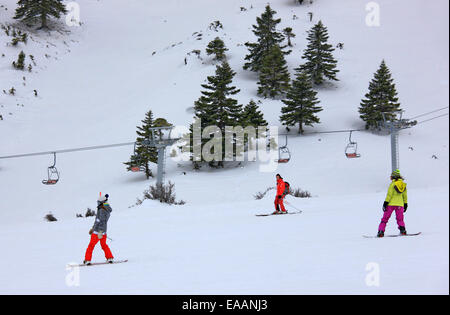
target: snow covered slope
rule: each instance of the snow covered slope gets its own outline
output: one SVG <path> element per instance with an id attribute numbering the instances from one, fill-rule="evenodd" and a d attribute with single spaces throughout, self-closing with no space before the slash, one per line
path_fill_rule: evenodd
<path id="1" fill-rule="evenodd" d="M 0 293 L 262 293 L 376 293 L 448 293 L 448 187 L 449 183 L 448 116 L 402 131 L 400 138 L 400 167 L 408 182 L 410 205 L 406 217 L 408 232 L 423 231 L 421 237 L 365 240 L 360 235 L 376 233 L 390 170 L 390 137 L 358 132 L 354 134 L 362 157 L 350 161 L 343 155 L 349 134 L 290 136 L 288 144 L 294 158 L 273 173 L 260 172 L 257 163 L 247 163 L 242 167 L 194 172 L 190 164 L 169 160 L 166 177 L 176 183 L 177 196 L 188 203 L 183 206 L 167 206 L 147 201 L 140 206 L 129 208 L 153 180 L 146 181 L 142 174 L 127 173 L 122 163 L 128 160 L 133 147 L 125 147 L 57 155 L 57 166 L 61 173 L 61 181 L 51 188 L 41 184 L 53 156 L 0 160 L 0 244 L 7 259 L 0 260 Z M 241 69 L 247 52 L 243 43 L 255 40 L 250 27 L 264 10 L 267 0 L 188 1 L 80 0 L 82 27 L 63 27 L 71 33 L 34 34 L 32 41 L 17 48 L 6 46 L 9 39 L 2 33 L 0 37 L 0 80 L 0 90 L 16 87 L 16 96 L 0 94 L 0 156 L 135 141 L 135 128 L 148 110 L 176 125 L 188 126 L 193 116 L 189 109 L 200 95 L 200 85 L 216 68 L 204 50 L 209 41 L 219 35 L 229 48 L 228 59 L 236 75 L 235 84 L 242 91 L 236 96 L 243 105 L 256 98 L 256 76 Z M 344 42 L 344 49 L 335 51 L 339 69 L 339 82 L 320 89 L 318 96 L 324 109 L 319 115 L 322 123 L 308 131 L 322 131 L 363 127 L 357 109 L 381 60 L 385 59 L 393 74 L 406 118 L 448 106 L 448 1 L 379 1 L 381 27 L 366 27 L 366 1 L 315 0 L 313 5 L 297 6 L 290 0 L 270 2 L 282 20 L 282 27 L 291 26 L 296 34 L 294 51 L 287 59 L 291 71 L 300 64 L 307 31 L 320 19 L 328 27 L 331 43 Z M 129 258 L 128 264 L 80 270 L 80 287 L 67 287 L 65 263 L 82 260 L 92 220 L 75 218 L 75 214 L 94 206 L 99 191 L 109 193 L 114 211 L 110 221 L 111 248 L 117 258 Z M 257 202 L 252 195 L 274 185 L 274 173 L 280 173 L 294 186 L 310 191 L 314 198 L 299 200 L 291 197 L 290 202 L 305 212 L 293 216 L 258 218 L 253 214 L 272 211 L 272 194 Z M 11 64 L 21 50 L 36 57 L 38 65 L 33 73 L 12 71 Z M 261 99 L 261 108 L 270 124 L 279 125 L 281 102 Z M 367 287 L 365 266 L 371 262 L 380 264 L 380 287 Z M 16 1 L 4 1 L 8 11 L 0 9 L 0 23 L 11 23 Z M 209 23 L 219 19 L 225 27 L 218 32 L 208 29 Z M 44 222 L 42 217 L 50 211 L 60 220 L 53 223 Z M 202 50 L 203 61 L 191 54 L 184 65 L 186 54 L 196 49 Z M 392 217 L 387 232 L 396 232 L 395 221 Z M 95 259 L 102 260 L 101 250 L 97 247 Z M 313 22 L 309 22 L 307 12 L 314 12 Z M 195 32 L 202 32 L 202 39 L 198 41 Z M 241 13 L 241 5 L 249 9 Z"/>

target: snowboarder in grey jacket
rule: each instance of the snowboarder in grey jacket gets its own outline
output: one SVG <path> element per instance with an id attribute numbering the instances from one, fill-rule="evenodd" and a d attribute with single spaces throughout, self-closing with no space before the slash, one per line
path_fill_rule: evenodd
<path id="1" fill-rule="evenodd" d="M 108 262 L 113 263 L 113 256 L 110 249 L 106 243 L 107 237 L 107 225 L 112 209 L 109 204 L 108 199 L 109 195 L 105 194 L 104 196 L 100 196 L 97 202 L 97 212 L 94 224 L 88 233 L 92 236 L 90 242 L 86 251 L 84 264 L 91 265 L 92 253 L 98 241 L 100 241 L 101 246 L 105 254 L 105 256 Z"/>
<path id="2" fill-rule="evenodd" d="M 91 231 L 98 234 L 100 239 L 103 238 L 99 235 L 101 234 L 106 234 L 107 230 L 107 223 L 109 219 L 112 209 L 108 202 L 107 198 L 109 197 L 107 193 L 104 198 L 105 198 L 105 201 L 103 202 L 99 200 L 98 201 L 96 218 L 94 224 Z"/>

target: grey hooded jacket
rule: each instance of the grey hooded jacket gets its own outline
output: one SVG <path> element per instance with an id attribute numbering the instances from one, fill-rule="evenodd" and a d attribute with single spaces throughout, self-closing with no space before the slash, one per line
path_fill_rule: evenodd
<path id="1" fill-rule="evenodd" d="M 107 232 L 107 223 L 109 219 L 112 209 L 109 204 L 108 202 L 102 203 L 98 201 L 98 207 L 99 205 L 97 212 L 94 225 L 93 227 L 93 231 L 98 233 L 101 232 L 104 234 Z"/>

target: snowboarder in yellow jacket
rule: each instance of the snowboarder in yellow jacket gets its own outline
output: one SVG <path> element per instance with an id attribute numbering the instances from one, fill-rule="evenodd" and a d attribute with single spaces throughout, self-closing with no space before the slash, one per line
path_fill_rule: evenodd
<path id="1" fill-rule="evenodd" d="M 386 226 L 393 212 L 395 211 L 398 227 L 402 236 L 407 234 L 404 221 L 404 212 L 406 212 L 408 205 L 407 196 L 407 192 L 406 183 L 404 182 L 399 170 L 393 171 L 390 178 L 392 182 L 389 187 L 386 198 L 383 204 L 383 208 L 384 214 L 378 229 L 378 237 L 383 237 Z"/>

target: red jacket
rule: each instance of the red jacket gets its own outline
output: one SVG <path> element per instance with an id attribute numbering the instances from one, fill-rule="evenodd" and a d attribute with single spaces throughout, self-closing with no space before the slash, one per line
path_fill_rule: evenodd
<path id="1" fill-rule="evenodd" d="M 282 179 L 278 179 L 277 182 L 277 196 L 282 195 L 283 195 L 283 194 L 285 190 L 285 183 Z"/>

